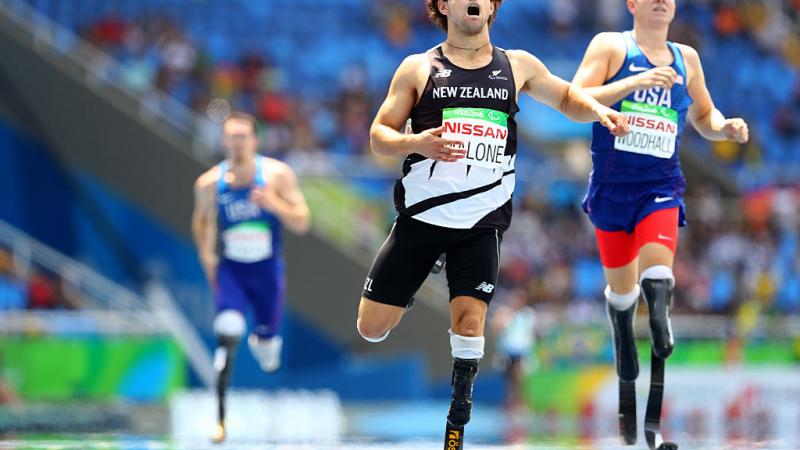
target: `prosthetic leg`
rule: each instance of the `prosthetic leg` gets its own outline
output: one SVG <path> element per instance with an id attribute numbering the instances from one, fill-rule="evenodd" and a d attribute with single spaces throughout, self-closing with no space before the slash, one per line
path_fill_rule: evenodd
<path id="1" fill-rule="evenodd" d="M 640 290 L 637 285 L 633 292 L 623 295 L 615 294 L 607 287 L 605 294 L 607 300 L 606 309 L 611 327 L 614 347 L 615 365 L 619 380 L 619 428 L 622 445 L 634 445 L 637 439 L 636 389 L 635 383 L 639 373 L 639 365 L 634 333 L 634 325 L 637 309 Z"/>
<path id="2" fill-rule="evenodd" d="M 444 445 L 444 450 L 463 450 L 464 427 L 470 420 L 472 405 L 472 394 L 475 378 L 478 372 L 479 359 L 484 355 L 484 337 L 468 337 L 455 334 L 451 330 L 450 335 L 452 354 L 454 358 L 451 386 L 452 390 L 451 403 L 448 413 Z"/>
<path id="3" fill-rule="evenodd" d="M 648 305 L 650 316 L 649 322 L 651 334 L 652 346 L 651 381 L 645 420 L 645 435 L 647 443 L 651 450 L 677 450 L 678 445 L 671 442 L 664 442 L 661 433 L 661 415 L 664 384 L 665 361 L 671 355 L 674 348 L 674 339 L 670 319 L 674 285 L 674 279 L 671 269 L 666 266 L 654 266 L 644 270 L 640 281 L 644 297 Z"/>
<path id="4" fill-rule="evenodd" d="M 226 409 L 225 396 L 229 383 L 237 348 L 245 329 L 245 320 L 242 314 L 234 310 L 224 310 L 215 318 L 214 329 L 218 342 L 214 357 L 214 368 L 217 374 L 216 391 L 218 403 L 218 422 L 211 438 L 212 443 L 221 443 L 226 439 L 225 422 L 225 415 Z"/>

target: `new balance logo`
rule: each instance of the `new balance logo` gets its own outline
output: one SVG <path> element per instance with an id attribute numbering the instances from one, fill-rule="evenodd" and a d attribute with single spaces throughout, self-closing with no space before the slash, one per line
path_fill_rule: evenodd
<path id="1" fill-rule="evenodd" d="M 675 197 L 657 197 L 653 200 L 657 203 L 661 203 L 672 200 Z"/>
<path id="2" fill-rule="evenodd" d="M 475 289 L 486 293 L 492 293 L 495 287 L 493 284 L 490 284 L 485 282 L 481 282 Z"/>
<path id="3" fill-rule="evenodd" d="M 452 70 L 446 69 L 442 69 L 438 71 L 434 74 L 434 78 L 447 78 L 451 76 Z"/>
<path id="4" fill-rule="evenodd" d="M 498 70 L 494 70 L 490 76 L 489 74 L 489 79 L 496 80 L 507 80 L 509 79 L 505 76 L 499 76 L 502 71 L 502 69 Z"/>

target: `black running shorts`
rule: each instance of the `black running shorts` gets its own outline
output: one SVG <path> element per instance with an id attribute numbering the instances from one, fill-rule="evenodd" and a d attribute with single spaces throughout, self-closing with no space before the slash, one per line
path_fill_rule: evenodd
<path id="1" fill-rule="evenodd" d="M 362 296 L 380 303 L 401 307 L 405 307 L 424 281 L 440 255 L 446 254 L 446 274 L 449 287 L 450 299 L 461 296 L 470 296 L 489 303 L 493 296 L 499 269 L 499 247 L 503 233 L 493 228 L 471 229 L 451 229 L 428 224 L 400 214 L 374 261 L 364 285 Z"/>

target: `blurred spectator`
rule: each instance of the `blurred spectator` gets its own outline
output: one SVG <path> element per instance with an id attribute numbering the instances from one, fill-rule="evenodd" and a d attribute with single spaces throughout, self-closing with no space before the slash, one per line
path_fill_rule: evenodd
<path id="1" fill-rule="evenodd" d="M 23 280 L 16 269 L 12 253 L 6 248 L 0 246 L 0 310 L 5 310 L 24 309 L 26 305 L 26 299 L 28 294 L 28 290 Z"/>
<path id="2" fill-rule="evenodd" d="M 29 278 L 29 289 L 28 308 L 33 309 L 78 309 L 81 305 L 80 300 L 63 278 L 49 271 L 39 268 L 32 270 L 32 274 Z"/>
<path id="3" fill-rule="evenodd" d="M 126 36 L 128 25 L 122 18 L 115 16 L 108 16 L 100 19 L 89 27 L 86 33 L 86 37 L 94 44 L 103 49 L 108 49 L 113 47 L 122 45 Z"/>
<path id="4" fill-rule="evenodd" d="M 339 153 L 369 154 L 369 125 L 372 118 L 371 100 L 366 87 L 366 81 L 367 75 L 364 69 L 359 66 L 352 66 L 342 73 L 341 80 L 342 88 L 336 103 L 339 121 L 339 134 L 342 138 L 332 150 Z"/>
<path id="5" fill-rule="evenodd" d="M 738 9 L 731 4 L 724 3 L 717 6 L 714 21 L 715 30 L 723 37 L 729 37 L 737 34 L 741 32 L 743 28 L 743 22 Z"/>
<path id="6" fill-rule="evenodd" d="M 374 6 L 375 10 L 376 21 L 380 24 L 380 28 L 384 31 L 386 39 L 396 47 L 403 48 L 407 45 L 411 37 L 413 31 L 411 27 L 411 11 L 408 5 L 394 1 L 377 1 Z"/>
<path id="7" fill-rule="evenodd" d="M 576 22 L 579 12 L 576 0 L 550 0 L 550 15 L 551 25 L 557 33 L 564 35 L 572 31 L 572 29 Z"/>
<path id="8" fill-rule="evenodd" d="M 504 370 L 506 381 L 506 409 L 511 412 L 519 412 L 524 406 L 524 398 L 521 390 L 524 373 L 533 370 L 537 364 L 534 353 L 536 317 L 533 309 L 528 305 L 526 292 L 522 289 L 514 289 L 498 302 L 491 319 L 491 329 L 497 337 L 498 355 L 499 359 L 498 363 Z"/>
<path id="9" fill-rule="evenodd" d="M 619 0 L 596 0 L 596 8 L 586 8 L 596 14 L 597 14 L 597 28 L 604 30 L 620 30 L 626 18 L 627 14 L 626 8 L 621 7 Z"/>
<path id="10" fill-rule="evenodd" d="M 160 39 L 159 44 L 161 48 L 162 61 L 164 66 L 173 76 L 180 77 L 188 75 L 193 68 L 197 60 L 197 52 L 195 48 L 177 28 L 169 27 Z"/>

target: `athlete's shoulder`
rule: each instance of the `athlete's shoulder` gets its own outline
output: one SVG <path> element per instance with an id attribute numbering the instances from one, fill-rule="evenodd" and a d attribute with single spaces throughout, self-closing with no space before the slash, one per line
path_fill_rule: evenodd
<path id="1" fill-rule="evenodd" d="M 419 77 L 428 75 L 430 71 L 430 63 L 426 53 L 419 53 L 407 56 L 400 64 L 397 69 L 394 76 L 395 81 L 402 83 L 405 86 L 414 86 Z"/>
<path id="2" fill-rule="evenodd" d="M 428 53 L 416 53 L 408 56 L 403 59 L 398 68 L 398 72 L 406 71 L 409 72 L 413 72 L 417 70 L 422 67 L 426 67 L 430 65 Z"/>
<path id="3" fill-rule="evenodd" d="M 263 161 L 262 174 L 265 179 L 276 181 L 277 180 L 281 182 L 294 179 L 296 178 L 295 172 L 290 165 L 277 159 L 264 156 Z"/>
<path id="4" fill-rule="evenodd" d="M 408 55 L 410 56 L 405 57 L 401 64 L 402 67 L 404 65 L 409 66 L 427 65 L 429 61 L 429 54 L 430 50 L 423 53 L 419 53 Z"/>
<path id="5" fill-rule="evenodd" d="M 688 45 L 679 43 L 673 43 L 681 52 L 685 60 L 689 64 L 694 64 L 700 62 L 700 58 L 699 54 L 696 49 Z"/>
<path id="6" fill-rule="evenodd" d="M 215 165 L 209 169 L 198 177 L 195 182 L 194 189 L 197 191 L 202 191 L 210 188 L 215 185 L 221 176 L 220 169 L 219 165 Z"/>
<path id="7" fill-rule="evenodd" d="M 503 52 L 504 52 L 509 59 L 517 61 L 527 59 L 537 59 L 533 54 L 525 50 L 519 49 L 498 49 Z"/>
<path id="8" fill-rule="evenodd" d="M 587 49 L 587 53 L 591 52 L 609 56 L 619 53 L 624 53 L 626 48 L 624 34 L 621 32 L 600 32 L 593 37 Z"/>
<path id="9" fill-rule="evenodd" d="M 508 58 L 514 72 L 514 76 L 521 80 L 530 80 L 540 75 L 547 73 L 547 69 L 543 62 L 537 57 L 531 53 L 525 50 L 515 49 L 510 49 L 508 50 L 504 50 Z"/>
<path id="10" fill-rule="evenodd" d="M 531 53 L 525 50 L 517 49 L 509 49 L 504 51 L 512 65 L 520 65 L 524 67 L 529 67 L 534 66 L 543 65 L 540 59 Z"/>
<path id="11" fill-rule="evenodd" d="M 603 32 L 599 32 L 593 37 L 592 42 L 603 43 L 611 43 L 611 44 L 623 42 L 624 43 L 624 32 L 608 31 Z"/>
<path id="12" fill-rule="evenodd" d="M 418 73 L 422 70 L 428 71 L 430 68 L 430 60 L 427 52 L 425 53 L 420 53 L 409 55 L 403 60 L 398 68 L 397 73 L 401 75 L 413 75 Z"/>
<path id="13" fill-rule="evenodd" d="M 263 169 L 272 172 L 294 172 L 290 165 L 283 161 L 270 157 L 265 156 L 261 156 L 263 163 Z"/>

